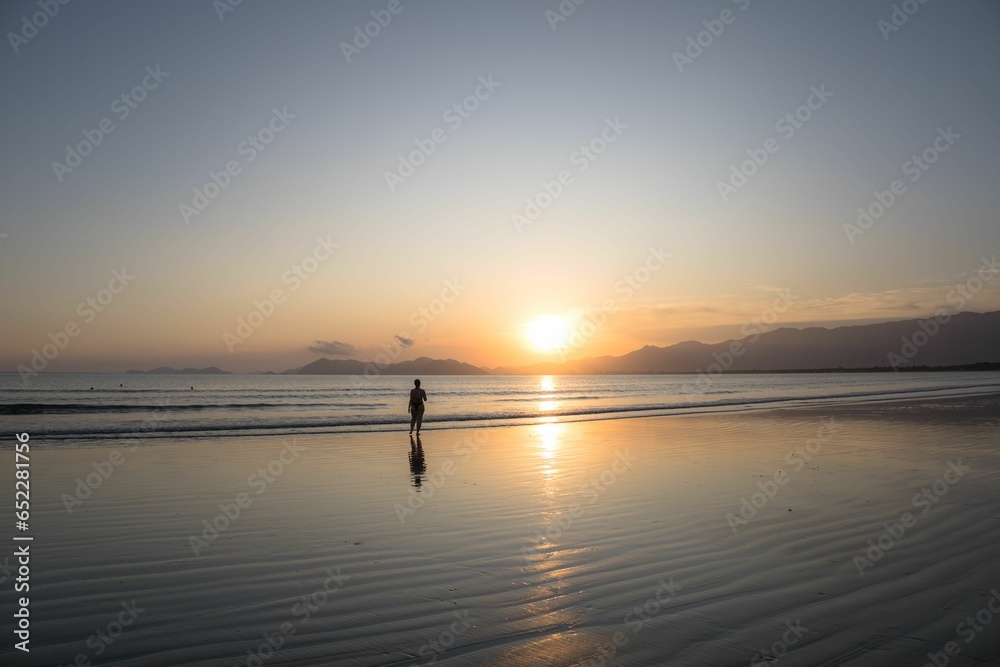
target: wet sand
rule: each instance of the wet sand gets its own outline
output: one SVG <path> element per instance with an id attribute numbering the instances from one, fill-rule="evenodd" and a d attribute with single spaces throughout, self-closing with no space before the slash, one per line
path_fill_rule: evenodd
<path id="1" fill-rule="evenodd" d="M 44 441 L 32 441 L 31 654 L 15 652 L 10 638 L 0 650 L 3 664 L 218 665 L 747 665 L 924 665 L 934 653 L 952 665 L 996 664 L 1000 650 L 1000 577 L 1000 396 L 534 425 L 491 429 L 434 431 L 431 412 L 417 452 L 405 432 L 357 435 L 157 442 L 136 447 L 48 449 Z M 96 467 L 109 474 L 95 489 L 77 488 Z M 4 572 L 3 608 L 13 609 L 12 575 Z M 12 479 L 13 437 L 8 437 L 3 466 Z"/>

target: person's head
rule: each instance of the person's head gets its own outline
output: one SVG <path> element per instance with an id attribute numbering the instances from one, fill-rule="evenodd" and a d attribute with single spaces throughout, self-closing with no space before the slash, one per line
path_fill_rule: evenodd
<path id="1" fill-rule="evenodd" d="M 414 382 L 415 387 L 419 388 L 421 384 L 421 382 L 419 379 L 415 379 Z"/>

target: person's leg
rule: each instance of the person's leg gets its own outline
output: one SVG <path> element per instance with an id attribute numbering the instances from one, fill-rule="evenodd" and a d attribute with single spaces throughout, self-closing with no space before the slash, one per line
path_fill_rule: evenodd
<path id="1" fill-rule="evenodd" d="M 424 415 L 424 409 L 420 409 L 415 411 L 416 415 L 416 429 L 418 435 L 422 424 L 423 413 Z"/>
<path id="2" fill-rule="evenodd" d="M 413 434 L 414 426 L 417 421 L 417 411 L 411 408 L 411 416 L 410 433 Z"/>

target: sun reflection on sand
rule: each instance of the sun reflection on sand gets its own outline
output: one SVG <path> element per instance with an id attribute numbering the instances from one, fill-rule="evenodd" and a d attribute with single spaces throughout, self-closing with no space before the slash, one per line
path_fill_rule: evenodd
<path id="1" fill-rule="evenodd" d="M 576 664 L 593 653 L 598 637 L 574 629 L 586 619 L 573 605 L 566 605 L 568 596 L 580 594 L 567 581 L 567 577 L 579 567 L 584 554 L 580 548 L 566 548 L 555 530 L 566 513 L 567 504 L 575 491 L 567 487 L 558 467 L 571 452 L 566 448 L 567 424 L 557 421 L 557 417 L 549 416 L 532 426 L 532 446 L 540 458 L 538 466 L 539 474 L 540 504 L 532 520 L 533 531 L 529 538 L 530 546 L 519 556 L 524 598 L 519 604 L 532 620 L 526 638 L 486 665 Z"/>
<path id="2" fill-rule="evenodd" d="M 560 443 L 560 438 L 564 425 L 556 421 L 554 417 L 547 417 L 543 423 L 535 425 L 535 430 L 539 438 L 539 442 L 540 454 L 546 459 L 551 459 L 558 454 Z"/>
<path id="3" fill-rule="evenodd" d="M 543 475 L 542 482 L 542 491 L 549 498 L 555 497 L 559 491 L 556 482 L 556 476 L 559 471 L 557 464 L 561 442 L 561 436 L 564 425 L 556 421 L 554 417 L 547 417 L 540 423 L 533 426 L 534 435 L 537 440 L 537 451 L 542 460 L 539 465 L 539 472 Z"/>

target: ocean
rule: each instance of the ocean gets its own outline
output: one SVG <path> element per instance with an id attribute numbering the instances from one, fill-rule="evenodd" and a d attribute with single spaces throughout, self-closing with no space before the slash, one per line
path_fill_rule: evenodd
<path id="1" fill-rule="evenodd" d="M 36 441 L 55 446 L 126 438 L 151 442 L 164 439 L 408 430 L 407 401 L 413 378 L 400 376 L 359 377 L 347 376 L 67 374 L 44 374 L 30 379 L 26 388 L 17 374 L 0 374 L 0 425 L 6 433 L 28 431 Z M 691 375 L 597 376 L 428 376 L 421 380 L 429 396 L 423 429 L 495 426 L 556 421 L 603 419 L 713 411 L 730 411 L 891 398 L 967 395 L 1000 391 L 1000 372 L 975 373 L 747 374 L 699 378 Z"/>

